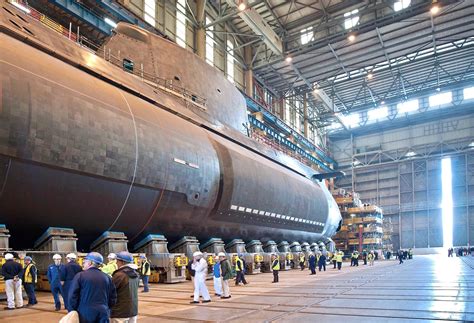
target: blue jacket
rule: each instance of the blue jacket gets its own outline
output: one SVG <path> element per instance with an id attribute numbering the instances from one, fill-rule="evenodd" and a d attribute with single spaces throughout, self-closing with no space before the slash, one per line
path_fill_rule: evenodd
<path id="1" fill-rule="evenodd" d="M 109 322 L 110 312 L 110 307 L 116 303 L 117 299 L 116 290 L 111 278 L 100 270 L 98 268 L 92 267 L 76 275 L 73 279 L 69 294 L 69 309 L 78 311 L 80 320 L 81 323 L 96 322 Z"/>
<path id="2" fill-rule="evenodd" d="M 60 272 L 60 280 L 63 281 L 72 281 L 75 276 L 77 273 L 82 271 L 82 269 L 80 265 L 73 261 L 70 262 L 64 265 Z"/>
<path id="3" fill-rule="evenodd" d="M 214 264 L 213 269 L 213 274 L 215 278 L 219 278 L 221 277 L 220 268 L 220 263 L 218 262 Z"/>
<path id="4" fill-rule="evenodd" d="M 52 264 L 48 267 L 47 273 L 47 277 L 50 285 L 53 286 L 60 286 L 61 276 L 61 272 L 63 269 L 64 265 L 62 264 L 58 265 Z"/>
<path id="5" fill-rule="evenodd" d="M 308 260 L 309 264 L 309 266 L 314 267 L 316 266 L 316 257 L 313 255 L 311 255 Z"/>

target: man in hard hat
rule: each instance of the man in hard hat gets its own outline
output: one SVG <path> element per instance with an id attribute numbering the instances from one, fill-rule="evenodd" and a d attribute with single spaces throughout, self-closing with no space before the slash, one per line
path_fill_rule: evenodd
<path id="1" fill-rule="evenodd" d="M 35 287 L 37 280 L 37 269 L 35 264 L 30 256 L 26 256 L 24 259 L 24 263 L 23 278 L 22 278 L 25 290 L 28 296 L 28 302 L 27 307 L 37 304 L 35 292 Z"/>
<path id="2" fill-rule="evenodd" d="M 340 271 L 342 267 L 343 257 L 344 254 L 343 251 L 339 251 L 337 254 L 336 258 L 337 264 L 338 271 L 339 269 Z"/>
<path id="3" fill-rule="evenodd" d="M 73 280 L 76 274 L 82 271 L 81 266 L 76 262 L 77 258 L 76 254 L 72 253 L 66 254 L 67 263 L 60 269 L 62 288 L 62 292 L 65 308 L 69 311 L 71 310 L 69 306 L 69 290 Z"/>
<path id="4" fill-rule="evenodd" d="M 5 310 L 14 310 L 15 308 L 19 308 L 23 307 L 22 287 L 21 274 L 23 270 L 21 264 L 15 261 L 12 253 L 8 253 L 4 255 L 5 262 L 2 267 L 1 273 L 4 279 L 5 283 L 5 288 L 7 299 L 7 307 L 5 307 Z"/>
<path id="5" fill-rule="evenodd" d="M 59 296 L 60 294 L 63 299 L 64 303 L 64 297 L 62 293 L 60 273 L 64 266 L 61 262 L 62 256 L 56 253 L 53 257 L 54 264 L 51 264 L 48 268 L 47 272 L 47 276 L 50 286 L 51 292 L 52 292 L 55 305 L 55 310 L 58 311 L 61 309 L 61 304 Z"/>
<path id="6" fill-rule="evenodd" d="M 303 271 L 305 267 L 305 255 L 302 251 L 299 255 L 299 263 L 301 271 Z"/>
<path id="7" fill-rule="evenodd" d="M 137 271 L 138 267 L 133 262 L 133 256 L 129 252 L 123 251 L 116 254 L 116 261 L 118 268 L 113 274 L 112 281 L 116 289 L 117 295 L 117 303 L 111 307 L 111 323 L 121 323 L 125 322 L 130 323 L 134 323 L 137 321 L 138 309 L 138 292 L 140 275 Z"/>
<path id="8" fill-rule="evenodd" d="M 271 258 L 272 262 L 272 266 L 271 266 L 273 274 L 273 282 L 271 283 L 277 283 L 279 282 L 279 278 L 280 264 L 279 258 L 276 254 L 272 254 Z"/>
<path id="9" fill-rule="evenodd" d="M 233 277 L 231 265 L 224 252 L 220 252 L 218 255 L 220 263 L 221 268 L 222 284 L 223 294 L 220 298 L 225 299 L 231 298 L 229 283 L 229 282 Z"/>
<path id="10" fill-rule="evenodd" d="M 102 271 L 111 277 L 112 277 L 112 275 L 118 268 L 116 259 L 117 257 L 115 253 L 110 253 L 107 258 L 108 258 L 108 263 L 101 268 Z"/>
<path id="11" fill-rule="evenodd" d="M 69 299 L 69 304 L 70 310 L 74 310 L 78 312 L 81 323 L 86 322 L 109 322 L 110 313 L 110 309 L 116 302 L 117 297 L 116 290 L 111 278 L 102 272 L 99 268 L 103 263 L 103 256 L 96 252 L 91 252 L 83 259 L 83 271 L 75 275 L 70 288 Z"/>
<path id="12" fill-rule="evenodd" d="M 149 282 L 149 278 L 151 274 L 151 269 L 150 264 L 147 259 L 145 255 L 140 255 L 139 260 L 140 258 L 140 264 L 139 269 L 140 277 L 142 280 L 144 287 L 143 293 L 144 292 L 149 292 L 149 288 L 148 284 Z"/>
<path id="13" fill-rule="evenodd" d="M 245 278 L 245 264 L 243 260 L 242 259 L 242 255 L 238 254 L 240 255 L 235 255 L 235 265 L 236 277 L 235 284 L 237 287 L 240 283 L 241 281 L 245 286 L 247 283 L 247 282 Z"/>
<path id="14" fill-rule="evenodd" d="M 374 264 L 375 257 L 373 249 L 371 252 L 370 250 L 370 254 L 369 252 L 367 259 L 368 257 L 369 266 L 373 266 Z"/>
<path id="15" fill-rule="evenodd" d="M 205 284 L 207 273 L 208 265 L 206 261 L 203 257 L 202 252 L 198 251 L 193 253 L 193 260 L 192 269 L 195 270 L 194 285 L 194 296 L 193 301 L 191 301 L 192 304 L 199 303 L 199 297 L 202 296 L 204 300 L 203 299 L 203 303 L 207 303 L 211 301 L 208 290 Z"/>
<path id="16" fill-rule="evenodd" d="M 218 256 L 215 257 L 215 262 L 213 266 L 213 279 L 214 285 L 215 295 L 220 297 L 223 293 L 222 288 L 222 284 L 221 269 L 220 260 Z"/>
<path id="17" fill-rule="evenodd" d="M 323 268 L 323 270 L 326 271 L 326 260 L 327 260 L 326 256 L 324 252 L 322 254 L 320 251 L 320 255 L 318 261 L 318 267 L 320 272 Z"/>
<path id="18" fill-rule="evenodd" d="M 314 254 L 314 253 L 311 252 L 309 255 L 308 259 L 308 263 L 310 271 L 311 271 L 310 275 L 315 275 L 316 273 L 316 264 L 317 260 Z"/>

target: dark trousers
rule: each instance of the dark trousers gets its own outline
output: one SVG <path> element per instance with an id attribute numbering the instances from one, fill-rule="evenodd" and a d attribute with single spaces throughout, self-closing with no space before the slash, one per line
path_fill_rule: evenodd
<path id="1" fill-rule="evenodd" d="M 355 262 L 354 258 L 351 258 L 351 265 L 349 266 L 355 266 Z"/>
<path id="2" fill-rule="evenodd" d="M 37 302 L 35 294 L 35 284 L 33 283 L 24 283 L 24 287 L 26 292 L 28 296 L 28 304 L 29 304 L 33 305 L 38 303 Z"/>
<path id="3" fill-rule="evenodd" d="M 273 270 L 273 282 L 275 283 L 279 282 L 279 271 L 277 270 Z"/>
<path id="4" fill-rule="evenodd" d="M 358 263 L 358 259 L 354 259 L 354 266 L 358 266 L 359 264 Z"/>
<path id="5" fill-rule="evenodd" d="M 335 270 L 337 263 L 337 261 L 335 260 L 333 260 L 333 263 L 334 267 L 333 267 Z"/>
<path id="6" fill-rule="evenodd" d="M 244 273 L 241 271 L 237 271 L 236 274 L 236 279 L 235 284 L 238 285 L 241 281 L 243 284 L 247 284 L 247 283 L 245 279 Z"/>
<path id="7" fill-rule="evenodd" d="M 313 266 L 314 265 L 310 265 L 309 267 L 311 271 L 311 274 L 316 274 L 316 269 L 315 265 Z"/>
<path id="8" fill-rule="evenodd" d="M 399 264 L 402 264 L 403 262 L 403 257 L 401 256 L 399 256 Z"/>
<path id="9" fill-rule="evenodd" d="M 69 290 L 72 283 L 72 280 L 67 280 L 69 281 L 64 281 L 64 283 L 62 286 L 62 292 L 64 303 L 65 308 L 69 311 L 73 310 L 69 307 Z"/>
<path id="10" fill-rule="evenodd" d="M 301 262 L 299 263 L 301 270 L 304 270 L 305 266 L 304 267 L 304 262 Z"/>
<path id="11" fill-rule="evenodd" d="M 64 301 L 64 297 L 62 293 L 62 289 L 60 284 L 59 283 L 51 286 L 51 290 L 53 297 L 56 309 L 60 309 L 61 308 L 61 304 L 59 296 L 60 294 Z"/>
<path id="12" fill-rule="evenodd" d="M 337 262 L 337 266 L 338 270 L 341 270 L 342 264 L 342 262 Z"/>
<path id="13" fill-rule="evenodd" d="M 149 276 L 148 275 L 144 275 L 142 276 L 141 277 L 144 285 L 144 289 L 143 292 L 149 292 L 149 288 L 148 284 L 149 280 Z"/>
<path id="14" fill-rule="evenodd" d="M 320 272 L 323 267 L 325 272 L 326 270 L 326 264 L 325 262 L 321 262 L 318 264 L 319 270 Z"/>
<path id="15" fill-rule="evenodd" d="M 367 257 L 363 258 L 364 262 L 364 265 L 367 265 L 367 258 L 365 258 Z"/>

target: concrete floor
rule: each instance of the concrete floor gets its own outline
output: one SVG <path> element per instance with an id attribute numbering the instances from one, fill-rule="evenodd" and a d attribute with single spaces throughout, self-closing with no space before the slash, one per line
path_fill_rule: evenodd
<path id="1" fill-rule="evenodd" d="M 377 261 L 374 267 L 362 266 L 351 268 L 348 263 L 344 263 L 342 271 L 338 271 L 329 266 L 327 271 L 310 276 L 308 271 L 294 270 L 280 273 L 280 284 L 271 284 L 272 274 L 264 274 L 247 277 L 250 285 L 231 288 L 232 298 L 228 300 L 220 300 L 215 296 L 210 304 L 189 305 L 192 286 L 190 282 L 172 285 L 153 284 L 149 294 L 140 293 L 139 314 L 139 322 L 197 321 L 256 322 L 288 322 L 292 321 L 305 322 L 390 322 L 451 320 L 458 321 L 474 321 L 474 257 L 450 258 L 441 255 L 431 256 L 417 256 L 412 260 L 408 260 L 402 265 L 398 265 L 398 261 Z M 0 322 L 57 322 L 65 312 L 54 313 L 53 300 L 49 293 L 39 293 L 37 307 L 4 312 L 3 305 L 0 310 Z M 213 292 L 212 281 L 208 281 L 209 290 Z"/>

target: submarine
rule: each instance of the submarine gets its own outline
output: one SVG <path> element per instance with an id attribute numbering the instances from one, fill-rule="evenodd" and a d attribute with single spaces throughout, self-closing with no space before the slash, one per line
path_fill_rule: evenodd
<path id="1" fill-rule="evenodd" d="M 328 241 L 340 226 L 341 218 L 338 206 L 322 180 L 326 176 L 292 158 L 248 137 L 246 104 L 244 97 L 222 73 L 191 52 L 159 36 L 127 23 L 119 23 L 110 36 L 98 49 L 92 50 L 46 26 L 39 21 L 2 0 L 0 14 L 0 223 L 5 224 L 11 232 L 11 245 L 15 248 L 31 248 L 35 240 L 50 226 L 72 228 L 78 234 L 80 248 L 86 248 L 105 231 L 123 231 L 132 243 L 151 233 L 163 233 L 171 242 L 189 234 L 203 240 L 216 236 L 226 240 L 235 238 L 269 240 Z"/>

